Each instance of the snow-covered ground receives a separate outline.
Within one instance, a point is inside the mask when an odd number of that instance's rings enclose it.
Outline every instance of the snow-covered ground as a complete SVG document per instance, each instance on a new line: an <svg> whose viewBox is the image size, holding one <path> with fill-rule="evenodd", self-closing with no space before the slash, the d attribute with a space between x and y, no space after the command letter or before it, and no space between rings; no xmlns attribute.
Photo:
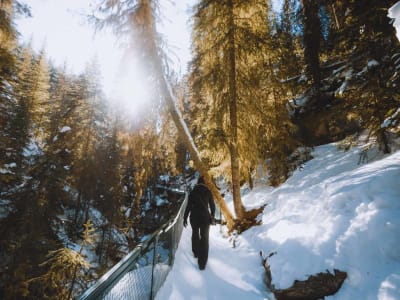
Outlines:
<svg viewBox="0 0 400 300"><path fill-rule="evenodd" d="M368 152L369 163L358 164L362 149L357 147L345 152L338 150L335 144L320 146L313 153L314 159L307 162L301 170L297 170L287 182L278 188L257 187L242 198L248 207L267 204L262 217L262 225L251 228L238 237L235 249L230 241L221 235L218 226L213 226L210 235L210 248L209 261L205 271L199 271L191 252L190 240L191 230L189 225L184 231L173 268L165 283L157 295L157 300L172 299L274 299L266 290L263 280L264 271L258 254L261 249L266 253L277 252L270 260L273 282L276 288L290 287L295 279L303 280L312 274L335 268L348 272L348 276L338 294L325 299L351 300L358 299L367 300L371 299L388 300L400 299L400 151L384 156L380 155L373 149Z"/></svg>
<svg viewBox="0 0 400 300"><path fill-rule="evenodd" d="M177 251L174 265L164 284L157 294L156 300L189 300L212 299L218 300L223 299L244 299L249 300L272 299L268 294L262 281L263 271L261 267L259 255L254 247L242 246L234 249L228 240L221 235L217 226L212 226L210 233L210 246L209 257L206 269L203 271L199 271L197 261L193 256L191 250L191 230L189 225L183 232L180 245Z"/></svg>
<svg viewBox="0 0 400 300"><path fill-rule="evenodd" d="M388 17L394 19L393 24L393 25L396 29L397 38L400 40L400 1L399 1L391 7L388 11Z"/></svg>

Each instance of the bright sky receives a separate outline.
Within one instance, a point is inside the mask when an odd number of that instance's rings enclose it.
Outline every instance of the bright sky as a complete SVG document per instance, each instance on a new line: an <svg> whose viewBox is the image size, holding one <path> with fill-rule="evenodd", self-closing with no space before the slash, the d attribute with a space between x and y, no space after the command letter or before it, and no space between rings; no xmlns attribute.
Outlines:
<svg viewBox="0 0 400 300"><path fill-rule="evenodd" d="M129 80L134 80L137 85L128 82L129 87L116 86L121 84L121 79L116 76L120 68L122 52L111 32L98 32L95 36L93 26L87 23L86 17L93 7L94 0L25 0L24 2L30 6L33 17L17 20L18 29L25 41L32 39L33 48L37 51L44 47L48 57L59 67L66 62L70 72L79 73L83 71L87 63L96 56L100 64L104 89L108 96L115 94L115 90L129 90L132 86L143 99L146 93L140 85L140 74L131 74ZM174 52L179 60L175 59L174 67L176 71L181 73L186 70L186 65L190 58L190 36L187 13L189 6L194 0L187 1L176 1L175 5L168 1L163 1L162 11L165 15L165 20L160 28L165 36L169 45L170 50ZM140 102L144 100L135 99Z"/></svg>
<svg viewBox="0 0 400 300"><path fill-rule="evenodd" d="M87 23L87 16L94 6L95 0L23 0L26 4L30 6L33 17L17 20L18 29L25 41L32 39L33 48L38 51L44 47L48 57L59 67L66 62L70 72L79 73L83 71L87 63L96 56L100 64L103 81L104 90L107 96L118 96L129 110L136 110L140 106L146 104L146 96L148 92L140 81L141 75L134 66L128 69L132 71L122 79L117 77L121 62L121 52L115 39L110 32L98 32L95 36L93 26ZM171 58L175 61L172 67L181 75L185 72L187 63L190 59L190 31L188 23L190 17L188 13L189 9L197 0L163 0L161 10L165 17L161 29L168 43L169 48L175 55ZM281 0L273 0L274 3Z"/></svg>

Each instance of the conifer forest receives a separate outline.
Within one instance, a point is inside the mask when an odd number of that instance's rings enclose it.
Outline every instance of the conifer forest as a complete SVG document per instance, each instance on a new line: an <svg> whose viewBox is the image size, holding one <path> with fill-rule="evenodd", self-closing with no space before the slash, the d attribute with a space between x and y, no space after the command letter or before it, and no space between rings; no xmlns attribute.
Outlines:
<svg viewBox="0 0 400 300"><path fill-rule="evenodd" d="M168 49L157 29L162 13L161 0L97 0L92 13L86 17L95 30L110 30L122 40L126 54L138 56L145 65L145 77L153 91L144 111L134 118L127 116L107 99L102 86L98 60L88 61L83 73L68 72L68 60L63 67L48 59L45 44L40 52L21 40L15 19L31 17L30 7L21 0L0 0L0 299L74 299L136 246L144 236L150 234L177 212L181 204L167 198L157 187L164 185L186 189L198 171L203 175L229 228L243 230L254 225L259 209L246 211L241 200L240 187L246 184L251 189L262 174L268 174L264 184L275 188L285 182L294 170L310 159L312 147L343 140L343 147L350 147L359 135L367 133L367 143L378 145L381 153L391 153L394 140L399 139L400 103L400 45L387 11L397 0L281 0L274 10L271 0L198 0L190 7L191 59L183 76L177 76L169 66ZM221 182L227 184L233 199L233 210L229 209L218 189Z"/></svg>

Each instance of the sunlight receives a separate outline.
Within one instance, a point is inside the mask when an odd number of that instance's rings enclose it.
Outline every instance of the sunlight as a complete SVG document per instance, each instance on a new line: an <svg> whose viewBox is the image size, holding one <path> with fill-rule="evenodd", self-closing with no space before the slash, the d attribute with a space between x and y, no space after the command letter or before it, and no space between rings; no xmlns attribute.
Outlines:
<svg viewBox="0 0 400 300"><path fill-rule="evenodd" d="M136 118L147 112L151 107L153 95L152 88L149 83L148 77L145 70L140 67L138 63L128 62L130 63L125 62L122 66L114 85L111 97L111 103L117 111L122 112L127 117L132 118Z"/></svg>
<svg viewBox="0 0 400 300"><path fill-rule="evenodd" d="M121 62L124 55L119 43L111 30L104 29L94 34L94 25L87 22L87 16L92 12L94 0L61 0L57 1L43 0L26 0L23 2L31 7L33 18L21 18L17 20L21 38L27 41L31 40L33 48L39 52L45 44L47 57L57 66L62 66L67 62L68 70L76 74L84 71L87 63L96 57L100 65L101 79L104 92L110 103L113 110L122 111L130 116L139 116L150 107L151 98L155 96L152 89L149 85L143 69L132 62ZM189 16L187 8L196 1L189 0L184 2L173 3L168 1L164 2L162 8L164 17L159 29L171 49L170 53L172 61L171 66L175 72L180 73L186 70L186 63L191 59L190 48L190 32L187 23Z"/></svg>

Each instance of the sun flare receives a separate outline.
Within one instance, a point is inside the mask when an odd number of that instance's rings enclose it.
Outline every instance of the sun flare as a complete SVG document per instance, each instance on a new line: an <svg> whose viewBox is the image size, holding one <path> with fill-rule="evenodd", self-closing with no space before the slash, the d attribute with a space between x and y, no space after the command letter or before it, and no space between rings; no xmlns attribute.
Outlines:
<svg viewBox="0 0 400 300"><path fill-rule="evenodd" d="M146 112L146 111L151 105L153 95L151 86L150 86L148 77L144 69L133 63L124 64L122 69L117 78L114 88L114 92L112 96L112 100L113 104L117 110L122 112L129 117L139 117Z"/></svg>

